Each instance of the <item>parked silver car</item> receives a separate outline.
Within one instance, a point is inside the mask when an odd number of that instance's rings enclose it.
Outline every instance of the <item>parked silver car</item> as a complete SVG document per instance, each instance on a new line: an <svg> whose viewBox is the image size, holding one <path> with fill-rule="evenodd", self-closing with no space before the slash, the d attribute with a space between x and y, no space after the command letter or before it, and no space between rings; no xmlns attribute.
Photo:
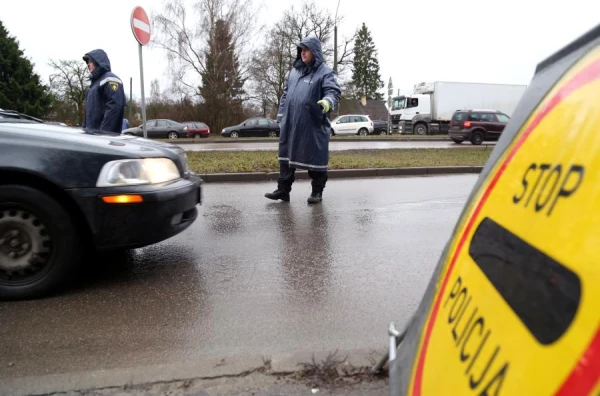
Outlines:
<svg viewBox="0 0 600 396"><path fill-rule="evenodd" d="M331 121L331 126L333 130L333 135L358 135L365 136L374 132L373 122L368 115L355 115L351 114L349 115L343 115L338 117Z"/></svg>

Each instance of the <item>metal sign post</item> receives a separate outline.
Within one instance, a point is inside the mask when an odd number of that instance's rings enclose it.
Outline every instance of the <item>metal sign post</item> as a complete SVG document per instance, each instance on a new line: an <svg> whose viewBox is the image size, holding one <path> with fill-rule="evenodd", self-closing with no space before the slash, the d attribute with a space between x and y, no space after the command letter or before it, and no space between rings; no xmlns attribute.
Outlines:
<svg viewBox="0 0 600 396"><path fill-rule="evenodd" d="M142 46L143 45L139 44L139 55L140 69L141 91L142 118L143 123L142 124L143 134L144 138L148 138L147 134L146 117L145 93L144 88L143 62L142 50Z"/></svg>
<svg viewBox="0 0 600 396"><path fill-rule="evenodd" d="M131 19L131 26L134 36L139 44L140 79L141 83L142 118L143 124L142 122L143 135L147 139L146 113L143 68L142 47L146 45L150 42L151 33L150 28L150 22L146 12L142 7L136 6L132 12Z"/></svg>

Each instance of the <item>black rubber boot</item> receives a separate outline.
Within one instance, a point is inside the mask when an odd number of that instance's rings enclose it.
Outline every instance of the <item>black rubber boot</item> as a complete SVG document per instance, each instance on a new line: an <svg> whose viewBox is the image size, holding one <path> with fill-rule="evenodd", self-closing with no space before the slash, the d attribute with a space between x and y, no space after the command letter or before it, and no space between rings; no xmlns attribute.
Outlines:
<svg viewBox="0 0 600 396"><path fill-rule="evenodd" d="M312 192L310 196L308 197L307 201L309 204L313 204L320 203L322 200L322 193L320 192Z"/></svg>
<svg viewBox="0 0 600 396"><path fill-rule="evenodd" d="M267 193L266 192L265 197L272 200L281 200L286 202L290 202L290 197L289 193L283 191L278 189L271 193Z"/></svg>

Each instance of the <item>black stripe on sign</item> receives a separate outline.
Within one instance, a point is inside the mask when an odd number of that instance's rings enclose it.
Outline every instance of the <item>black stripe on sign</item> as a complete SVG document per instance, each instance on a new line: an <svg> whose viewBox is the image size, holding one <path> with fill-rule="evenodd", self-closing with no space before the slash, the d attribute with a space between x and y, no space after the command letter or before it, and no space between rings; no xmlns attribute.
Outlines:
<svg viewBox="0 0 600 396"><path fill-rule="evenodd" d="M573 272L494 221L486 217L479 225L474 235L469 248L469 254L498 292L537 340L544 345L551 344L561 337L571 324L578 308L581 295L581 283L579 277Z"/></svg>

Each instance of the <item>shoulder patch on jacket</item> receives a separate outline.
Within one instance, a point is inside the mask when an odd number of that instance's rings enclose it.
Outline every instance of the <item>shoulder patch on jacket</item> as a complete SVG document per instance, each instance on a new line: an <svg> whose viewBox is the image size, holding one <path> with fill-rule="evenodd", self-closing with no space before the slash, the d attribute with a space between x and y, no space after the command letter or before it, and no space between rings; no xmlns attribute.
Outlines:
<svg viewBox="0 0 600 396"><path fill-rule="evenodd" d="M109 84L111 88L113 91L117 91L119 87L119 86L120 85L115 82L109 82Z"/></svg>
<svg viewBox="0 0 600 396"><path fill-rule="evenodd" d="M112 77L107 77L100 81L99 85L102 86L107 83L114 83L120 85L122 85L122 81L119 78L110 76ZM112 88L112 85L111 86Z"/></svg>

